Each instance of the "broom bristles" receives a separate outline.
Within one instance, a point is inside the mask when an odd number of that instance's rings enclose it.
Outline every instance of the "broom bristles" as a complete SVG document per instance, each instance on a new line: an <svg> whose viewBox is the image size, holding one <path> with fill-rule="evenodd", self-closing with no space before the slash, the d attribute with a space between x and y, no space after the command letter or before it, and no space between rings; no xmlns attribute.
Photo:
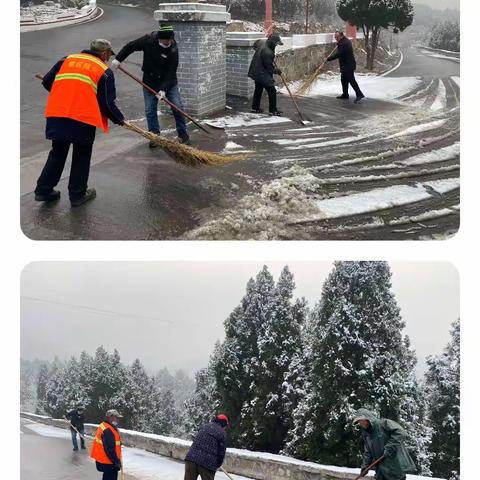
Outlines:
<svg viewBox="0 0 480 480"><path fill-rule="evenodd" d="M328 56L327 56L325 60L310 76L306 78L296 92L295 95L304 95L308 93L311 89L315 83L318 77L325 66L329 57L334 53L337 48L336 46Z"/></svg>
<svg viewBox="0 0 480 480"><path fill-rule="evenodd" d="M247 159L248 154L225 155L220 153L215 153L197 149L187 145L182 144L177 141L172 140L145 130L131 123L124 123L124 128L137 133L156 143L170 156L177 162L188 166L213 165L220 165L235 161Z"/></svg>

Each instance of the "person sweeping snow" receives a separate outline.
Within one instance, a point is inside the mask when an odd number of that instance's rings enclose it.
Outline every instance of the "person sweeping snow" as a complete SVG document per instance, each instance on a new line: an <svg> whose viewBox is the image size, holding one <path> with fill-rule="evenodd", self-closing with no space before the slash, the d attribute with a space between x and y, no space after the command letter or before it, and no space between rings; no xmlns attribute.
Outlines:
<svg viewBox="0 0 480 480"><path fill-rule="evenodd" d="M360 427L362 432L362 437L364 444L364 449L363 460L361 468L361 476L366 475L372 463L384 457L375 467L376 472L375 477L376 480L406 480L406 473L414 473L416 469L415 465L408 452L404 444L406 437L406 432L397 422L388 419L378 418L374 413L367 409L361 408L356 413L353 420L353 425Z"/></svg>
<svg viewBox="0 0 480 480"><path fill-rule="evenodd" d="M226 449L226 431L230 424L227 416L223 414L218 414L212 421L201 428L194 439L185 459L185 473L184 480L195 480L200 476L202 480L213 480L217 471L222 465L225 457Z"/></svg>
<svg viewBox="0 0 480 480"><path fill-rule="evenodd" d="M343 91L341 95L336 98L340 99L349 99L349 85L351 85L357 95L354 103L358 103L365 97L360 88L355 78L356 62L353 50L352 42L340 30L335 33L335 39L337 42L337 48L327 59L327 61L332 61L338 58L340 68L342 89Z"/></svg>
<svg viewBox="0 0 480 480"><path fill-rule="evenodd" d="M275 57L275 49L277 45L283 45L280 36L274 33L265 40L259 40L254 44L255 51L249 68L248 75L255 83L255 89L252 104L252 113L264 113L260 106L261 100L264 88L267 92L269 100L269 115L274 116L280 116L283 114L277 108L277 93L275 87L275 82L273 75L282 73L280 69L276 68L274 61Z"/></svg>
<svg viewBox="0 0 480 480"><path fill-rule="evenodd" d="M83 405L78 405L76 408L66 413L65 417L70 423L70 428L72 440L73 447L73 451L78 451L77 433L79 435L80 441L81 449L85 449L84 428L84 424L85 418L84 414L85 410Z"/></svg>

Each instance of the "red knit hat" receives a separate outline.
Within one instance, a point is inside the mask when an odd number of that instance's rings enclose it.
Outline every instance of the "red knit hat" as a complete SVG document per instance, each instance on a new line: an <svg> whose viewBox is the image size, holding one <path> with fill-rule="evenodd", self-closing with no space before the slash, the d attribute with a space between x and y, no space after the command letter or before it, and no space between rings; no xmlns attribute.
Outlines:
<svg viewBox="0 0 480 480"><path fill-rule="evenodd" d="M228 417L224 414L218 414L216 417L217 420L222 420L226 422L228 428L232 428L231 427Z"/></svg>

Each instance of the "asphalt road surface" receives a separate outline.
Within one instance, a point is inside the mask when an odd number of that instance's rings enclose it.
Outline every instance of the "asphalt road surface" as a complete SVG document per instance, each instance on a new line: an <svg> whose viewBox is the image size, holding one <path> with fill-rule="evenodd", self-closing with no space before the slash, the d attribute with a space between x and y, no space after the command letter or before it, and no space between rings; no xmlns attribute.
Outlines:
<svg viewBox="0 0 480 480"><path fill-rule="evenodd" d="M155 28L152 13L125 7L106 7L104 17L81 26L21 34L22 93L21 226L28 238L49 240L68 239L150 240L161 239L421 239L444 238L455 233L459 224L459 64L454 61L433 57L415 49L405 49L403 64L388 76L378 80L379 89L388 89L392 82L408 82L409 88L396 95L385 98L373 96L360 105L336 100L332 92L299 98L300 107L313 121L307 126L300 125L288 97L280 96L279 103L286 117L282 123L273 123L266 117L256 118L243 114L251 109L248 101L231 97L227 102L231 109L219 113L217 117L232 116L241 123L224 121L225 128L208 137L192 128L191 134L194 147L212 151L250 150L250 159L218 167L191 168L177 164L159 149L151 151L144 140L114 125L109 135L97 134L89 185L97 188L97 199L79 208L71 210L67 197L68 165L59 186L63 198L52 206L34 203L32 191L49 149L49 143L43 138L44 122L42 115L46 93L33 75L47 70L59 57L84 47L87 38L108 37L118 49L127 41ZM144 117L141 91L131 80L117 73L119 105L130 120ZM132 57L131 70L138 73L141 57ZM172 127L171 117L162 114L163 129Z"/></svg>

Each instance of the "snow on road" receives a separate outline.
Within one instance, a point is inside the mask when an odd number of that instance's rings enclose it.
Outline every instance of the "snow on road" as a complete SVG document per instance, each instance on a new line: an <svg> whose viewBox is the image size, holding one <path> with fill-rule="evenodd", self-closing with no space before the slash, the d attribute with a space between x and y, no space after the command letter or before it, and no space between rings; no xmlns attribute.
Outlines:
<svg viewBox="0 0 480 480"><path fill-rule="evenodd" d="M242 113L237 115L226 116L205 121L206 124L218 128L235 128L249 126L267 125L291 122L290 118L282 117L271 117L264 114Z"/></svg>
<svg viewBox="0 0 480 480"><path fill-rule="evenodd" d="M403 95L411 91L419 85L421 81L421 77L380 77L369 75L356 74L356 77L362 91L367 98L373 98L383 100L394 100ZM307 96L326 95L331 96L339 94L339 89L341 89L339 76L332 77L331 75L320 75Z"/></svg>
<svg viewBox="0 0 480 480"><path fill-rule="evenodd" d="M440 78L438 88L437 95L434 101L434 102L430 108L431 110L436 111L446 108L447 100L447 93L445 85L443 80L441 79Z"/></svg>

